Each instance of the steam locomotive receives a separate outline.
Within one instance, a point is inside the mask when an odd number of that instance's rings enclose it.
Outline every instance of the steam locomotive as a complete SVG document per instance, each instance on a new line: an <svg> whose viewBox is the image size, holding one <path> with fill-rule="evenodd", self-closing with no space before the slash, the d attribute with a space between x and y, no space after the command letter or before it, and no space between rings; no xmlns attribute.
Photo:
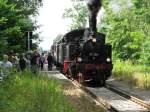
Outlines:
<svg viewBox="0 0 150 112"><path fill-rule="evenodd" d="M94 81L95 83L99 83L102 86L104 86L106 81L111 74L112 68L113 68L111 55L112 49L111 45L105 43L105 34L104 34L97 32L96 23L96 19L99 8L100 10L101 5L101 1L99 0L89 0L87 4L88 5L89 13L89 28L86 28L76 29L69 32L60 38L58 42L53 43L51 50L52 52L55 64L60 71L68 77L71 78L75 79L79 82Z"/></svg>

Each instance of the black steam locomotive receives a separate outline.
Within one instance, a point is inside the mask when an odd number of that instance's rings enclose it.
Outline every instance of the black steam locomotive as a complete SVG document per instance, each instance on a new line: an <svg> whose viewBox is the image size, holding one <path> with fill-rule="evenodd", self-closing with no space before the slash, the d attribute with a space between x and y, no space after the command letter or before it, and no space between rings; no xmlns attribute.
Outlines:
<svg viewBox="0 0 150 112"><path fill-rule="evenodd" d="M69 32L62 37L59 41L55 42L52 46L52 52L54 59L56 65L62 73L66 75L67 77L76 79L79 82L83 82L92 80L93 81L100 84L101 86L105 85L105 82L111 74L112 69L113 67L111 58L111 54L112 50L111 49L111 45L105 43L105 35L101 33L97 32L96 23L96 19L99 8L100 10L101 4L100 0L89 0L87 4L90 12L89 19L89 28L79 29L74 30Z"/></svg>

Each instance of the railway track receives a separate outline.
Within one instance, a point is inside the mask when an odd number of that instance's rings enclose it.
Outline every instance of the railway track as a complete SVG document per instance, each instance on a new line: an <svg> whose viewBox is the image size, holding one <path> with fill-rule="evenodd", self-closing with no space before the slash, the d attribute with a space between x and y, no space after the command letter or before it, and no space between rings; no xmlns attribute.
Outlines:
<svg viewBox="0 0 150 112"><path fill-rule="evenodd" d="M106 87L95 87L97 88L90 87L86 87L80 84L76 81L71 81L76 87L80 88L88 94L93 98L93 102L94 101L104 108L106 111L113 112L150 112L150 109L149 104L143 103L145 102L139 99L134 96L132 96L126 92L124 91L122 91L114 87L110 87L112 86L110 84L106 84Z"/></svg>
<svg viewBox="0 0 150 112"><path fill-rule="evenodd" d="M95 102L98 106L99 105L102 107L104 107L102 108L109 112L118 112L118 110L117 110L111 105L103 99L99 97L91 91L84 86L80 84L76 81L74 81L70 80L72 84L78 88L82 89L82 90L90 96L94 103Z"/></svg>
<svg viewBox="0 0 150 112"><path fill-rule="evenodd" d="M107 88L117 93L122 96L123 96L129 100L130 100L146 108L150 111L150 104L147 103L142 100L136 96L132 94L121 89L115 87L110 84L106 83L106 88Z"/></svg>

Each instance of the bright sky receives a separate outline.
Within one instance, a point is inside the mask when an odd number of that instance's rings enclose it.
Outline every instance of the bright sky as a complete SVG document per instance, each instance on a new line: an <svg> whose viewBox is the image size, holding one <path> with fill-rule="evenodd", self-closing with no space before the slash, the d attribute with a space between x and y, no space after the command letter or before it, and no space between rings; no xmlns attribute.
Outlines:
<svg viewBox="0 0 150 112"><path fill-rule="evenodd" d="M71 6L71 0L44 0L43 2L43 6L44 7L40 8L38 20L38 24L43 26L38 30L41 31L40 38L42 38L43 42L41 42L39 46L43 48L45 50L49 50L52 44L53 40L58 34L62 34L66 33L68 28L69 24L71 21L62 18L62 15L64 11L64 9Z"/></svg>

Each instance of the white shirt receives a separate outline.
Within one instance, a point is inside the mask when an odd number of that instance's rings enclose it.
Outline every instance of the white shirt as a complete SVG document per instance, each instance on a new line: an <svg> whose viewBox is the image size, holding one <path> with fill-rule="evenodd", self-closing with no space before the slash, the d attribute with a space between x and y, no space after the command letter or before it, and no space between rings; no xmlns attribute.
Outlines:
<svg viewBox="0 0 150 112"><path fill-rule="evenodd" d="M10 70L12 67L13 66L11 62L7 61L7 62L2 61L4 62L0 62L0 75L5 76L5 75L9 75L10 74Z"/></svg>
<svg viewBox="0 0 150 112"><path fill-rule="evenodd" d="M12 66L13 66L11 62L7 61L8 62L2 62L1 64L2 68L12 68Z"/></svg>

